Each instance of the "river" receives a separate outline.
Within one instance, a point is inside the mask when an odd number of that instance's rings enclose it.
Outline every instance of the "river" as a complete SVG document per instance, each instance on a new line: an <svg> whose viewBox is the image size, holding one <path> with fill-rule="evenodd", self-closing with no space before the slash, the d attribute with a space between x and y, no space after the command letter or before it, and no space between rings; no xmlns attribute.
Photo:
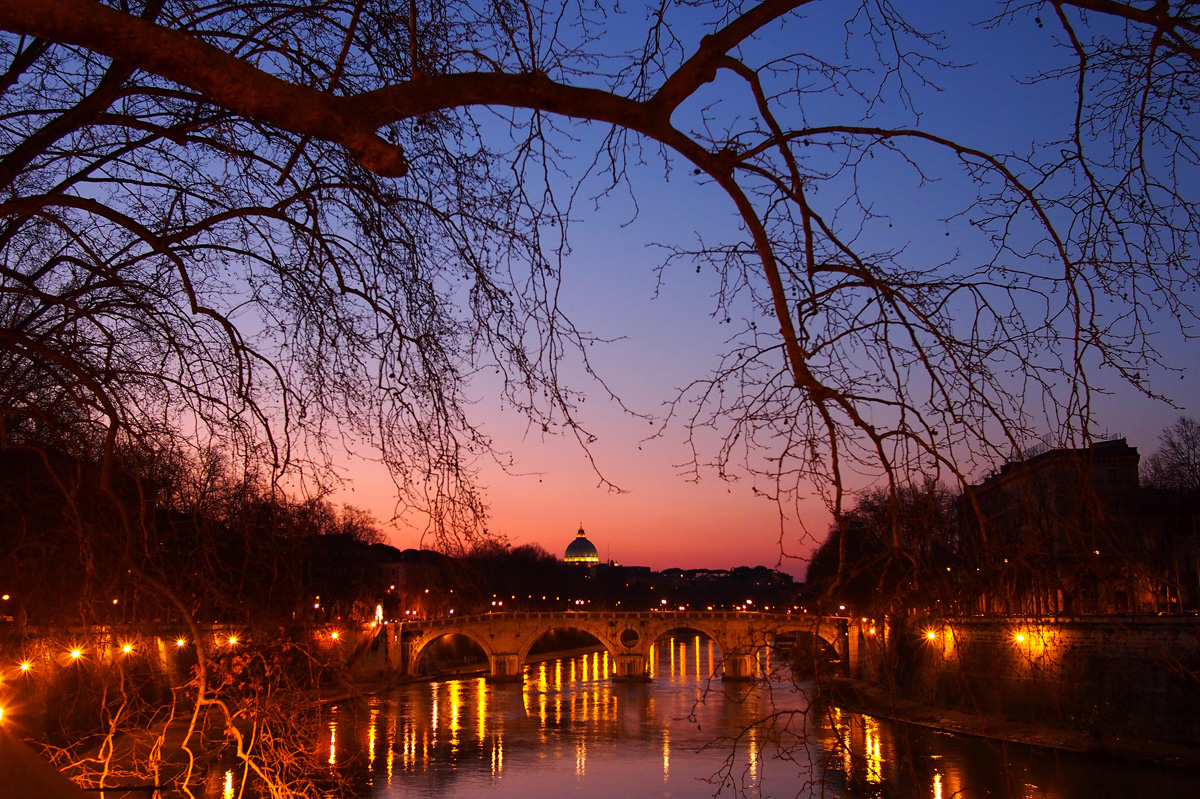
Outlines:
<svg viewBox="0 0 1200 799"><path fill-rule="evenodd" d="M884 797L1065 799L1200 796L1200 772L1180 768L1112 761L937 732L838 710L817 700L813 683L792 684L786 667L771 663L767 649L759 656L768 680L740 685L710 678L719 671L719 650L706 638L660 641L651 662L652 682L643 684L613 684L607 654L598 653L528 665L523 685L489 685L479 678L411 685L332 710L323 739L321 759L352 774L362 799L440 798L643 797L702 799L715 796L796 797Z"/></svg>

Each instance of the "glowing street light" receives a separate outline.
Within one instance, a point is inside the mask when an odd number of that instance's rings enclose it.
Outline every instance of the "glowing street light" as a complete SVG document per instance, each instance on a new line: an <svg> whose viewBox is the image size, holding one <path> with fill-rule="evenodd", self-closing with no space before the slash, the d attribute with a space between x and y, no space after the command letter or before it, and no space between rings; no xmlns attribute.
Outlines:
<svg viewBox="0 0 1200 799"><path fill-rule="evenodd" d="M128 655L133 652L133 648L132 644L127 643L121 646L121 652Z"/></svg>
<svg viewBox="0 0 1200 799"><path fill-rule="evenodd" d="M75 648L70 651L69 654L70 658L74 660L80 658L83 653L81 649Z"/></svg>
<svg viewBox="0 0 1200 799"><path fill-rule="evenodd" d="M175 642L177 647L181 648L187 645L187 641L181 637Z"/></svg>
<svg viewBox="0 0 1200 799"><path fill-rule="evenodd" d="M31 669L32 665L29 661L24 661L19 664L19 670L22 672L27 672Z"/></svg>

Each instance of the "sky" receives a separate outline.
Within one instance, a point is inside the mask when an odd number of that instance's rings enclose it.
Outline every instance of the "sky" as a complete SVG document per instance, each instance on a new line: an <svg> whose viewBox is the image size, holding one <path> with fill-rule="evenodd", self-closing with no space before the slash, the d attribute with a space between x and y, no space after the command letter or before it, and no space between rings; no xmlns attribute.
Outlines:
<svg viewBox="0 0 1200 799"><path fill-rule="evenodd" d="M479 464L491 509L490 529L515 545L535 543L560 556L581 523L604 560L656 568L726 568L767 564L802 578L808 556L825 536L831 518L816 497L786 511L754 490L750 479L723 481L714 473L687 474L687 434L677 423L650 440L674 392L715 367L729 331L712 314L715 277L682 267L668 270L660 287L654 271L665 255L654 243L694 244L698 236L737 235L729 200L685 169L667 172L649 157L630 173L638 208L621 196L576 205L571 254L565 259L561 306L582 330L613 341L588 351L599 374L637 416L625 412L576 366L567 365L566 375L588 398L579 408L581 423L598 436L587 454L575 441L529 429L521 418L500 408L486 386L478 386L477 419L499 448L513 453L513 469ZM1021 79L1061 57L1049 48L1052 31L1029 20L996 30L970 25L962 16L977 4L927 3L913 5L918 23L947 31L948 55L968 65L941 75L940 89L917 88L917 102L926 110L918 126L987 150L1022 150L1065 122L1072 109L1062 84L1031 84ZM1099 432L1122 434L1146 456L1156 449L1158 433L1182 414L1200 416L1200 377L1187 367L1200 363L1200 348L1165 328L1159 343L1182 373L1150 375L1153 387L1166 393L1178 407L1148 399L1114 383L1095 405ZM952 182L920 186L910 169L880 170L866 186L899 229L911 230L906 245L935 259L976 244L966 232L945 242L923 216L963 189ZM391 517L390 482L368 464L350 464L351 485L342 493L346 502L371 509L381 520ZM420 528L401 521L388 531L393 544L403 548L421 545ZM810 111L815 115L845 112L837 100ZM905 110L884 108L879 114L905 117ZM811 18L790 24L812 27L823 21ZM730 88L717 80L713 96ZM833 58L841 42L827 45ZM581 153L589 138L581 133Z"/></svg>

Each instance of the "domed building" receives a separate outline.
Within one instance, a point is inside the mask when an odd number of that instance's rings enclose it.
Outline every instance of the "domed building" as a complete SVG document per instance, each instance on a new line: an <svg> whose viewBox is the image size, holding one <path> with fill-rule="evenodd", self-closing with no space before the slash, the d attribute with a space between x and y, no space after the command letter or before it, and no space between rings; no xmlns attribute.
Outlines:
<svg viewBox="0 0 1200 799"><path fill-rule="evenodd" d="M596 548L586 537L581 525L576 537L567 547L563 559L565 563L587 566L597 565L600 559Z"/></svg>

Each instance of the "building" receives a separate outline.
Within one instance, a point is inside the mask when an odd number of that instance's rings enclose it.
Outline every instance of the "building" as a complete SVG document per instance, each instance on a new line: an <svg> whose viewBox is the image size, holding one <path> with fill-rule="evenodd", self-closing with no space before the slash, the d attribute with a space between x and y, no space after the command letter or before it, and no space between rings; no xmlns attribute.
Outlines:
<svg viewBox="0 0 1200 799"><path fill-rule="evenodd" d="M1112 438L1081 448L1038 448L1009 463L964 493L962 505L969 570L965 577L974 589L976 612L1019 614L1106 614L1159 612L1169 600L1159 569L1161 532L1153 514L1147 514L1138 476L1139 453L1122 438Z"/></svg>
<svg viewBox="0 0 1200 799"><path fill-rule="evenodd" d="M597 548L585 537L585 532L581 525L574 540L567 547L563 558L564 562L575 565L588 566L594 566L600 563Z"/></svg>

